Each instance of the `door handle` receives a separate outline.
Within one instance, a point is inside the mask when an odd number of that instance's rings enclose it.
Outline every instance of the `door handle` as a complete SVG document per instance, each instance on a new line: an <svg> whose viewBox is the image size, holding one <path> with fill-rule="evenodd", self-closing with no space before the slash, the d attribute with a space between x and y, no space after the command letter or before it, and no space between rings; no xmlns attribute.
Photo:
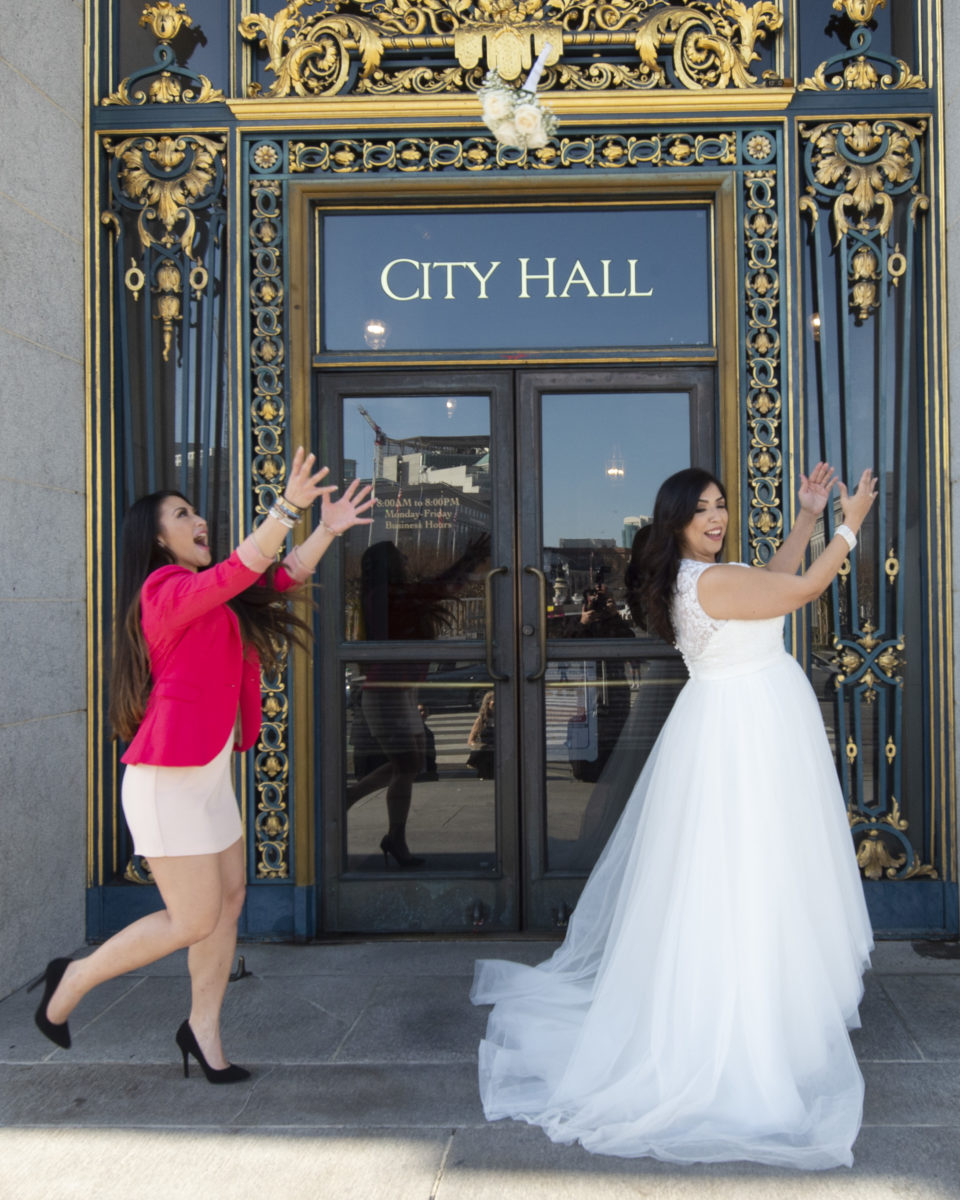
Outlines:
<svg viewBox="0 0 960 1200"><path fill-rule="evenodd" d="M529 574L536 577L538 584L539 606L539 632L538 639L540 663L538 670L526 676L528 682L537 681L544 677L547 665L546 610L546 601L547 581L543 570L528 565L523 568L525 574Z"/></svg>
<svg viewBox="0 0 960 1200"><path fill-rule="evenodd" d="M509 676L496 672L493 661L493 578L498 575L507 573L507 567L501 566L489 570L484 579L485 613L485 637L486 665L489 678L495 682L508 682Z"/></svg>

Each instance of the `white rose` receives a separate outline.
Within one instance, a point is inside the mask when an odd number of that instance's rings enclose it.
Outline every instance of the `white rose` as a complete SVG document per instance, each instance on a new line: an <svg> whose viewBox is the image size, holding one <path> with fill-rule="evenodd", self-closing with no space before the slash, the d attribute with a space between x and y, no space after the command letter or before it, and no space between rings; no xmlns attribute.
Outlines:
<svg viewBox="0 0 960 1200"><path fill-rule="evenodd" d="M486 95L483 102L483 115L485 123L492 124L510 117L513 106L510 97L500 91L493 91Z"/></svg>
<svg viewBox="0 0 960 1200"><path fill-rule="evenodd" d="M517 130L526 137L536 136L539 131L542 135L542 122L540 110L534 104L522 104L517 106L514 112L514 120Z"/></svg>
<svg viewBox="0 0 960 1200"><path fill-rule="evenodd" d="M493 130L498 142L507 146L517 148L520 144L520 137L516 125L512 120L499 122Z"/></svg>
<svg viewBox="0 0 960 1200"><path fill-rule="evenodd" d="M549 138L542 128L537 134L526 137L526 148L531 149L539 149L544 147L549 143Z"/></svg>

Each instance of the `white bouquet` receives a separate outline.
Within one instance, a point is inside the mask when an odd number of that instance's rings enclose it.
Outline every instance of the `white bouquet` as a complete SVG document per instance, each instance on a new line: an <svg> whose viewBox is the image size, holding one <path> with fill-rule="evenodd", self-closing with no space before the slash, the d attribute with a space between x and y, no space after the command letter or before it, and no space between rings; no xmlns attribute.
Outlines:
<svg viewBox="0 0 960 1200"><path fill-rule="evenodd" d="M489 71L478 93L481 102L484 122L501 144L518 149L538 149L544 147L556 131L557 123L553 114L541 105L536 93L536 88L551 46L546 43L522 87L516 88L504 81L496 71Z"/></svg>

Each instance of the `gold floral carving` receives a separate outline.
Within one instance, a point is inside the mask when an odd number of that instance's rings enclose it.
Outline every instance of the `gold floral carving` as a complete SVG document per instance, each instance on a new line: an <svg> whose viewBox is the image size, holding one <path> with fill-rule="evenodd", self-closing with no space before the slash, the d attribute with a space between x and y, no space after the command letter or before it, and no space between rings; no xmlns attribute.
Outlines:
<svg viewBox="0 0 960 1200"><path fill-rule="evenodd" d="M177 136L163 135L156 137L140 134L117 143L105 138L104 148L115 160L115 186L130 208L137 209L137 229L142 253L160 247L160 259L153 274L156 316L162 323L163 359L168 362L176 323L182 321L183 271L189 270L187 282L198 299L209 279L198 250L198 227L194 204L210 198L221 176L219 167L226 142L191 133ZM137 301L148 276L133 259L124 277L125 286ZM101 220L117 228L116 213L104 212ZM183 255L183 265L176 260L176 247Z"/></svg>
<svg viewBox="0 0 960 1200"><path fill-rule="evenodd" d="M839 12L843 10L853 23L864 23L872 21L876 8L886 8L886 0L833 0L833 9Z"/></svg>
<svg viewBox="0 0 960 1200"><path fill-rule="evenodd" d="M857 862L865 878L878 881L881 877L904 879L923 877L934 879L938 878L938 872L934 867L923 863L920 857L905 839L910 823L903 817L897 797L892 795L890 811L881 816L869 816L852 808L848 810L848 819L853 835L864 834L856 849ZM889 844L884 839L884 834L894 839L896 845L903 848L903 853L892 852ZM908 849L910 856L910 864L907 870L902 870L908 861Z"/></svg>
<svg viewBox="0 0 960 1200"><path fill-rule="evenodd" d="M192 26L192 18L187 14L186 6L183 2L176 8L167 0L160 0L159 4L147 4L139 20L139 24L144 27L149 27L158 41L172 41L184 27Z"/></svg>
<svg viewBox="0 0 960 1200"><path fill-rule="evenodd" d="M748 522L753 550L753 562L759 565L769 560L779 544L784 530L780 499L782 483L780 364L779 309L780 266L777 259L779 232L775 191L778 173L771 169L744 172L746 197L745 242L747 274L745 347L748 382L748 488L750 499ZM770 136L760 133L750 138L746 152L764 160L773 152L774 142Z"/></svg>
<svg viewBox="0 0 960 1200"><path fill-rule="evenodd" d="M834 91L845 90L867 90L871 89L894 90L922 89L927 86L922 77L914 74L905 62L897 60L898 73L895 77L892 73L881 74L865 56L861 55L848 61L840 74L828 75L829 63L825 62L819 65L814 74L803 81L798 90Z"/></svg>
<svg viewBox="0 0 960 1200"><path fill-rule="evenodd" d="M211 190L217 174L216 159L225 149L225 140L215 141L197 134L177 136L162 135L157 138L141 135L127 139L115 146L109 139L103 144L121 163L119 179L123 193L141 204L138 226L142 247L146 249L157 240L168 248L178 242L184 252L190 257L196 234L196 218L189 204ZM146 165L146 158L167 175L167 179L159 176ZM189 152L193 155L187 170L173 174L184 162ZM158 238L149 225L158 220L163 229Z"/></svg>
<svg viewBox="0 0 960 1200"><path fill-rule="evenodd" d="M145 5L139 24L150 29L158 43L154 56L154 66L136 72L121 82L116 91L100 101L101 105L135 106L151 103L207 103L225 100L224 92L214 87L207 76L194 74L178 65L170 43L185 28L191 27L193 23L183 2L176 8L166 0ZM144 89L138 89L138 84L145 83L151 76L155 76Z"/></svg>
<svg viewBox="0 0 960 1200"><path fill-rule="evenodd" d="M890 281L896 287L906 270L906 260L898 244L891 250L888 239L893 226L895 196L911 193L910 220L915 221L917 213L928 208L930 200L917 189L921 162L918 143L927 128L924 120L913 124L888 118L842 122L827 122L813 127L799 126L807 145L808 194L801 199L800 208L815 226L819 216L816 197L831 203L834 243L839 246L849 234L854 240L846 255L851 307L862 322L880 307L880 287L885 267Z"/></svg>
<svg viewBox="0 0 960 1200"><path fill-rule="evenodd" d="M419 0L291 0L273 17L253 12L242 19L239 32L249 40L260 39L275 80L266 93L270 97L339 94L350 76L350 52L359 53L361 68L355 91L373 93L477 90L485 70L495 69L508 81L520 78L540 51L550 45L542 85L593 90L609 87L664 88L672 85L661 57L669 55L678 85L691 90L756 87L761 83L750 68L759 57L756 43L783 26L783 14L775 0L684 0L672 4L669 0ZM460 69L420 66L390 71L382 65L387 51L435 52L451 49ZM639 64L564 64L554 71L567 51L618 46L637 53ZM251 84L250 95L260 95L260 84Z"/></svg>
<svg viewBox="0 0 960 1200"><path fill-rule="evenodd" d="M864 687L864 699L869 704L874 702L877 696L876 684L902 686L903 681L898 672L904 664L905 643L903 639L884 645L884 639L874 636L877 631L870 621L864 623L860 638L854 643L834 638L835 655L831 663L839 670L833 681L838 691L854 675L863 669L862 675L854 682ZM880 646L885 647L877 654Z"/></svg>
<svg viewBox="0 0 960 1200"><path fill-rule="evenodd" d="M870 54L871 35L865 27L872 21L877 8L886 7L886 0L834 0L833 7L837 12L843 12L857 28L852 35L850 50L820 64L812 76L804 80L798 90L829 91L856 90L897 90L926 88L926 84L922 77L914 74L904 60L880 54ZM881 70L874 64L881 63Z"/></svg>
<svg viewBox="0 0 960 1200"><path fill-rule="evenodd" d="M811 129L801 126L802 135L814 144L815 179L830 188L842 181L843 190L834 201L833 208L835 243L839 243L852 226L846 212L852 208L860 215L856 228L869 233L874 227L884 236L889 231L893 215L893 200L885 189L888 184L902 184L910 179L913 169L913 143L926 130L924 121L914 125L892 120L870 121L862 120L856 123L826 123ZM875 226L867 221L876 209L880 210ZM885 148L878 158L875 152L885 144Z"/></svg>

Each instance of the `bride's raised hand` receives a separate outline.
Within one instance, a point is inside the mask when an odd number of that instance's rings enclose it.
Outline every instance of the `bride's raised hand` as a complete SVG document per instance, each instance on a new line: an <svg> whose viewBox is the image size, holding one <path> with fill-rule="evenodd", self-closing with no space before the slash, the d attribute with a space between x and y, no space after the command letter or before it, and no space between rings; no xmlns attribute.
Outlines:
<svg viewBox="0 0 960 1200"><path fill-rule="evenodd" d="M853 493L849 494L844 483L840 482L840 500L844 521L854 532L858 531L878 494L878 482L871 469L864 470Z"/></svg>
<svg viewBox="0 0 960 1200"><path fill-rule="evenodd" d="M800 508L817 517L825 508L831 491L837 481L836 473L829 464L821 461L815 465L808 476L801 473L801 486L798 493Z"/></svg>
<svg viewBox="0 0 960 1200"><path fill-rule="evenodd" d="M361 485L359 480L355 479L349 484L344 493L338 500L333 501L328 494L324 494L321 509L321 523L337 537L355 524L372 524L372 518L359 516L374 505L375 501L371 496L371 485ZM327 493L332 492L334 488L325 489Z"/></svg>

